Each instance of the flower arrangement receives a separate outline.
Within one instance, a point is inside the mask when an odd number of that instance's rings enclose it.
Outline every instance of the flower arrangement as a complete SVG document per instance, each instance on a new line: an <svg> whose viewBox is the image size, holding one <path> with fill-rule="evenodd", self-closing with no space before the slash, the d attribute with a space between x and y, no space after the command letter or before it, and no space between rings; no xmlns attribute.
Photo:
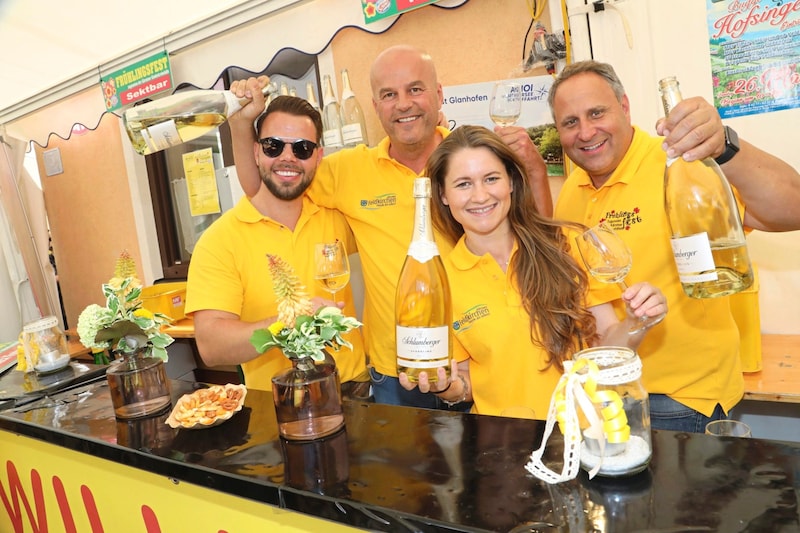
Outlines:
<svg viewBox="0 0 800 533"><path fill-rule="evenodd" d="M106 299L106 307L95 304L88 305L79 315L77 329L81 343L94 352L96 364L105 364L109 362L104 350L109 349L129 353L145 345L150 345L151 356L161 358L166 362L168 358L166 349L173 341L172 337L161 331L161 327L172 322L169 317L160 313L154 313L142 307L141 293L142 286L136 275L134 262L127 253L123 252L117 261L114 277L107 283L102 285L103 294Z"/></svg>
<svg viewBox="0 0 800 533"><path fill-rule="evenodd" d="M278 320L267 328L256 330L251 337L250 342L260 354L273 347L281 348L285 356L291 359L310 357L315 361L322 361L325 357L324 348L331 348L337 352L341 346L353 347L342 335L362 325L356 318L344 316L339 307L321 307L315 312L303 285L296 276L291 266L279 256L268 254L269 268L273 278L273 288L278 300Z"/></svg>

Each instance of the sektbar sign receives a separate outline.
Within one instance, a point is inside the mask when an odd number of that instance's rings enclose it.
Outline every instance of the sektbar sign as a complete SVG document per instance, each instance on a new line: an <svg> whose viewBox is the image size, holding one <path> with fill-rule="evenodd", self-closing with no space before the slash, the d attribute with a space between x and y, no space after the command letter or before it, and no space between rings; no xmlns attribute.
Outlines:
<svg viewBox="0 0 800 533"><path fill-rule="evenodd" d="M168 53L164 51L100 78L106 109L112 111L173 88Z"/></svg>

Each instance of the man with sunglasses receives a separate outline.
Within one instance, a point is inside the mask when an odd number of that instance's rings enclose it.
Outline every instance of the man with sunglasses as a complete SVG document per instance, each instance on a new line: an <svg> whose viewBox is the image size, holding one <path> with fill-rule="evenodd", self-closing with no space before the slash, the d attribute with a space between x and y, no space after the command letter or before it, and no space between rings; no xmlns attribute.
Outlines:
<svg viewBox="0 0 800 533"><path fill-rule="evenodd" d="M205 231L193 251L188 277L186 311L193 316L197 346L203 361L210 366L241 365L246 385L251 388L271 390L271 377L291 364L277 348L259 355L249 341L254 330L268 327L276 320L277 310L266 254L276 254L291 264L309 292L315 291L313 250L315 243L342 240L349 253L355 252L355 242L344 217L335 210L319 207L306 194L322 158L322 150L319 146L322 130L320 114L303 99L287 96L274 99L255 125L258 137L249 156L257 168L264 186L252 197L244 197ZM362 397L369 386L361 331L355 330L347 336L353 347L333 353L346 395ZM344 312L352 317L356 312L350 288L342 291ZM316 296L312 300L315 306L336 304Z"/></svg>
<svg viewBox="0 0 800 533"><path fill-rule="evenodd" d="M431 56L414 46L398 45L384 50L373 62L370 74L373 106L387 136L375 147L362 145L340 151L324 158L310 193L321 205L337 209L344 214L357 239L364 277L366 295L363 319L373 392L376 402L427 408L448 408L437 396L404 390L397 379L394 306L396 285L412 233L414 213L413 180L423 172L429 156L450 131L438 125L443 95ZM252 121L263 100L260 90L269 80L263 77L233 83L230 90L239 97L253 98L251 102L230 119L238 175L245 194L255 194L259 185L254 168L245 155L253 136L246 120ZM547 216L552 215L552 202L545 164L524 128L512 126L494 129L525 163L540 211ZM447 253L453 245L437 238L440 253ZM465 410L469 405L457 404L454 409Z"/></svg>

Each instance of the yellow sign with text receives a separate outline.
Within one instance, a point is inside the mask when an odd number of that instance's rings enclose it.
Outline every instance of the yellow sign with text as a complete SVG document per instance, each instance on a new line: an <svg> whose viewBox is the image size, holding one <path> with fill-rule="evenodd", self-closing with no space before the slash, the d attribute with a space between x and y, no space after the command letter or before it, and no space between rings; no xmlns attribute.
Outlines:
<svg viewBox="0 0 800 533"><path fill-rule="evenodd" d="M227 533L261 531L280 532L305 532L310 531L345 532L357 529L209 489L88 455L0 429L0 458L3 468L0 472L0 532L24 533L29 532L115 532L158 533L190 531L198 533Z"/></svg>

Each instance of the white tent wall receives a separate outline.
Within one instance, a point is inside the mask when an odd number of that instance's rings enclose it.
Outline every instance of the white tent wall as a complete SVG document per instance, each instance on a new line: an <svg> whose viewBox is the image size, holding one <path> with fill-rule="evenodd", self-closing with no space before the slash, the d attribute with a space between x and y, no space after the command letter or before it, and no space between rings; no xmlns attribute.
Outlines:
<svg viewBox="0 0 800 533"><path fill-rule="evenodd" d="M0 137L0 204L2 208L0 219L0 241L3 259L0 269L0 305L3 319L0 325L0 342L14 340L19 334L22 324L45 315L54 315L60 318L55 277L47 255L49 250L46 215L42 192L24 167L24 156L27 143L3 133Z"/></svg>

